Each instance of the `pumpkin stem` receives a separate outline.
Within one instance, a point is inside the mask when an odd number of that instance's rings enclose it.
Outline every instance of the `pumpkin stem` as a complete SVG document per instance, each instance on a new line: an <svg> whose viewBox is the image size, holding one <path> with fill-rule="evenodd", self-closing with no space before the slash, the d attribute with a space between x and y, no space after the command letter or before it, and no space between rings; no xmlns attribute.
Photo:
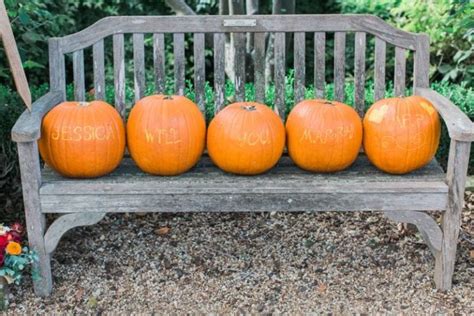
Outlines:
<svg viewBox="0 0 474 316"><path fill-rule="evenodd" d="M323 102L325 104L334 105L334 103L330 101L326 100Z"/></svg>
<svg viewBox="0 0 474 316"><path fill-rule="evenodd" d="M240 107L245 110L250 112L251 111L255 111L256 109L257 108L253 105L245 105Z"/></svg>
<svg viewBox="0 0 474 316"><path fill-rule="evenodd" d="M86 107L89 106L90 103L85 101L82 101L77 104L82 107Z"/></svg>
<svg viewBox="0 0 474 316"><path fill-rule="evenodd" d="M173 100L173 96L171 95L165 95L164 98L164 100Z"/></svg>

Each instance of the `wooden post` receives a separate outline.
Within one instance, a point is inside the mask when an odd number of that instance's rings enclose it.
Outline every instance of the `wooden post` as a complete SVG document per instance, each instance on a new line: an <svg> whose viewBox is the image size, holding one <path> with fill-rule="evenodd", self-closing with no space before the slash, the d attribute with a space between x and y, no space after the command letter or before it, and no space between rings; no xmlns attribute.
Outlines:
<svg viewBox="0 0 474 316"><path fill-rule="evenodd" d="M0 0L0 37L2 40L13 77L19 96L20 95L28 109L31 111L31 107L32 103L30 90L28 84L26 77L19 54L18 50L13 34L12 28L8 18L7 12L3 0Z"/></svg>
<svg viewBox="0 0 474 316"><path fill-rule="evenodd" d="M464 190L465 188L471 143L459 141L452 139L451 141L446 181L449 186L448 201L447 209L443 215L442 223L443 237L441 246L441 250L436 257L435 270L435 279L436 287L441 290L446 291L450 289L452 285L452 278L454 271L457 245L461 221L461 216L464 200Z"/></svg>
<svg viewBox="0 0 474 316"><path fill-rule="evenodd" d="M33 282L36 295L46 297L52 292L52 279L50 263L50 255L46 252L44 239L46 222L44 214L41 211L39 191L41 183L41 179L39 157L37 141L18 143L18 151L21 174L21 178L28 236L30 246L37 254L40 260L34 265L39 271L40 279Z"/></svg>

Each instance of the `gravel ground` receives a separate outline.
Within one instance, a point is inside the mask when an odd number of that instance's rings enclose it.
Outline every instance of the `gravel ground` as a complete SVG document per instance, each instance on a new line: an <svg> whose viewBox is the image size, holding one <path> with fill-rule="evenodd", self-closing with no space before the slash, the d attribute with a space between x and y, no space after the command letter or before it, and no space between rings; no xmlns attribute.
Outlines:
<svg viewBox="0 0 474 316"><path fill-rule="evenodd" d="M95 226L75 229L64 237L53 257L55 288L51 298L41 299L34 296L31 281L27 280L21 287L12 287L10 315L30 313L64 313L97 314L103 312L145 313L154 311L160 313L247 313L285 313L331 312L337 314L353 312L426 313L451 313L474 314L474 194L469 192L466 196L467 205L463 215L463 227L452 291L446 294L434 290L432 277L434 260L417 233L389 221L377 213L307 213L293 214L283 213L245 214L175 214L119 215L109 216Z"/></svg>

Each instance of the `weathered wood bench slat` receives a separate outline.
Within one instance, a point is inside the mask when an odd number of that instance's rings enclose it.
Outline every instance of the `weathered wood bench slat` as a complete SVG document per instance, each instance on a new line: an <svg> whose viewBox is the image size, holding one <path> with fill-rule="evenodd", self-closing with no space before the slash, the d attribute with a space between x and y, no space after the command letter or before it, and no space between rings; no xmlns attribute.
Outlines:
<svg viewBox="0 0 474 316"><path fill-rule="evenodd" d="M235 77L234 84L235 82L235 99L237 102L241 102L245 100L245 91L246 73L245 75L246 67L246 49L245 51L246 40L245 33L239 33L241 32L231 34L235 47L234 61Z"/></svg>
<svg viewBox="0 0 474 316"><path fill-rule="evenodd" d="M344 102L344 98L345 92L344 94L345 80L345 61L346 39L346 32L335 32L334 47L334 97L336 101Z"/></svg>
<svg viewBox="0 0 474 316"><path fill-rule="evenodd" d="M27 110L23 112L15 124L12 130L12 140L16 142L36 142L40 138L42 119L46 113L50 111L55 106L65 100L62 91L51 91L46 94L34 102L32 106L32 111Z"/></svg>
<svg viewBox="0 0 474 316"><path fill-rule="evenodd" d="M60 39L53 38L48 41L49 47L49 63L50 83L51 91L60 91L62 94L62 99L66 101L66 85L65 62L65 58L63 53L60 48Z"/></svg>
<svg viewBox="0 0 474 316"><path fill-rule="evenodd" d="M324 32L315 32L314 35L314 76L315 98L325 99L325 59L326 33Z"/></svg>
<svg viewBox="0 0 474 316"><path fill-rule="evenodd" d="M165 67L165 50L164 33L154 33L153 36L153 61L154 67L155 85L155 89L156 93L161 94L165 93L166 76Z"/></svg>
<svg viewBox="0 0 474 316"><path fill-rule="evenodd" d="M361 117L363 117L365 109L365 76L366 72L365 65L366 55L365 57L366 47L366 32L355 32L355 45L354 68L354 85L355 83L354 96L355 108Z"/></svg>
<svg viewBox="0 0 474 316"><path fill-rule="evenodd" d="M185 45L184 33L174 33L173 36L174 65L175 94L180 95L184 95L185 81L185 52L184 43Z"/></svg>
<svg viewBox="0 0 474 316"><path fill-rule="evenodd" d="M105 78L104 55L104 39L97 41L93 46L93 59L94 81L94 85L95 99L100 100L105 100Z"/></svg>
<svg viewBox="0 0 474 316"><path fill-rule="evenodd" d="M41 206L44 213L95 212L258 212L281 211L288 212L301 211L371 211L375 210L388 211L411 211L436 210L446 205L447 200L446 193L433 193L421 192L367 194L363 193L319 193L296 193L281 192L277 193L261 193L195 194L151 194L119 195L43 195L41 201Z"/></svg>
<svg viewBox="0 0 474 316"><path fill-rule="evenodd" d="M474 123L463 113L459 107L455 105L446 97L431 89L418 87L414 91L414 93L428 99L434 106L446 124L448 130L449 136L453 139L466 142L474 141Z"/></svg>
<svg viewBox="0 0 474 316"><path fill-rule="evenodd" d="M354 32L358 31L370 33L379 37L390 44L408 49L415 49L419 35L403 31L390 26L378 17L367 15L282 15L277 16L267 15L256 15L251 17L243 15L235 15L231 17L227 16L130 16L109 17L101 20L80 32L60 38L60 47L65 54L92 45L98 38L102 38L119 33L154 33L158 30L164 33L184 33L203 32L207 33L230 32ZM232 26L224 26L224 22L228 20L250 20L257 20L256 25Z"/></svg>
<svg viewBox="0 0 474 316"><path fill-rule="evenodd" d="M285 63L286 59L285 48L286 50L285 41L285 33L279 32L274 34L274 75L275 95L274 104L275 110L280 116L283 121L285 120L286 110L285 98L286 74L286 67Z"/></svg>
<svg viewBox="0 0 474 316"><path fill-rule="evenodd" d="M128 206L130 211L212 211L216 210L235 211L250 211L277 210L285 211L350 210L427 210L440 209L446 202L448 188L444 181L444 174L435 160L425 167L412 174L401 176L394 176L378 171L370 164L365 156L361 155L349 170L334 174L313 174L297 168L287 156L283 157L274 169L258 177L235 176L223 172L212 164L208 157L203 157L197 166L189 172L177 177L158 177L145 174L138 169L130 158L126 158L118 169L110 175L99 179L75 180L62 177L47 168L43 170L43 183L41 190L43 212L63 212L59 206L67 200L68 209L81 209L86 202L96 205L87 211L121 212ZM273 201L270 206L268 198ZM258 204L254 200L262 200Z"/></svg>
<svg viewBox="0 0 474 316"><path fill-rule="evenodd" d="M395 47L395 65L394 88L394 96L405 96L406 78L406 50L399 47Z"/></svg>
<svg viewBox="0 0 474 316"><path fill-rule="evenodd" d="M413 84L414 90L417 88L429 88L429 79L430 55L429 39L428 35L424 34L418 34L416 38L415 47L416 51L414 53L414 69ZM397 45L395 46L404 47L401 45Z"/></svg>
<svg viewBox="0 0 474 316"><path fill-rule="evenodd" d="M375 37L375 49L374 84L374 97L375 101L377 101L384 98L385 94L386 87L385 83L386 63L386 42L378 37Z"/></svg>
<svg viewBox="0 0 474 316"><path fill-rule="evenodd" d="M223 172L214 165L207 155L203 156L198 163L191 171L176 177L154 177L139 171L133 160L129 157L124 158L119 167L113 172L105 177L94 179L71 179L65 178L53 171L47 166L43 170L42 174L44 185L41 190L50 183L75 183L79 182L88 183L97 183L109 181L113 183L122 181L119 179L130 177L148 179L155 181L180 181L185 178L205 178L204 175L210 173L232 181L259 181L259 179L266 179L277 175L286 176L288 180L303 179L325 183L336 176L339 181L344 181L351 178L358 178L362 181L367 182L375 181L380 182L395 182L438 181L443 182L445 177L444 173L436 160L433 160L426 166L409 174L403 175L391 175L380 171L372 165L365 155L361 154L349 169L336 173L320 174L311 173L296 167L293 161L286 154L281 158L275 167L268 172L257 177L253 177L237 176Z"/></svg>
<svg viewBox="0 0 474 316"><path fill-rule="evenodd" d="M295 32L294 37L294 62L295 80L294 84L295 94L295 103L298 103L304 99L305 93L305 61L306 39L306 33L302 32Z"/></svg>
<svg viewBox="0 0 474 316"><path fill-rule="evenodd" d="M133 36L133 50L134 72L134 80L135 102L136 102L145 96L145 63L144 40L144 35L140 33L134 33Z"/></svg>
<svg viewBox="0 0 474 316"><path fill-rule="evenodd" d="M341 181L355 177L361 177L362 181L395 182L416 181L416 179L423 181L444 181L444 175L441 168L438 163L434 160L424 167L409 174L401 176L387 174L378 170L370 163L365 155L361 154L351 167L335 174L313 174L296 167L290 158L286 154L282 157L274 168L269 172L261 175L257 178L264 178L276 175L284 176L288 180L301 179L305 174L312 181L322 181L322 184L331 179L336 175ZM248 181L248 177L238 176L230 174L224 173L217 168L207 156L204 156L193 169L193 172L188 172L174 179L179 180L185 178L203 179L202 174L209 174L220 175L225 179L229 179L232 181ZM141 177L145 180L148 179L164 181L173 181L174 178L152 177L145 173L138 171L136 166L129 156L122 161L122 162L117 170L103 178L99 181L121 182L120 178L125 178L131 176L135 178ZM71 180L60 176L46 166L43 170L42 176L44 180L45 185L50 182L65 181L96 183L98 179L91 179ZM256 181L256 177L251 181Z"/></svg>
<svg viewBox="0 0 474 316"><path fill-rule="evenodd" d="M223 172L214 166L208 157L204 157L198 166L189 172L178 177L158 177L145 174L138 169L130 158L125 159L117 171L108 176L99 179L77 180L65 178L48 169L43 170L43 184L40 191L41 195L84 195L82 196L104 194L118 195L129 194L133 195L186 194L208 194L212 195L245 193L252 194L275 194L279 193L298 194L332 194L334 199L338 199L337 195L371 195L382 194L405 195L405 198L413 198L412 193L420 194L439 195L446 198L447 187L444 181L444 175L438 164L434 160L426 167L413 174L405 176L392 176L376 170L367 160L365 156L361 155L354 165L349 170L334 174L313 174L302 170L294 166L288 157L283 157L278 166L262 176L254 177L233 176ZM421 209L426 209L433 201L425 200L426 205Z"/></svg>
<svg viewBox="0 0 474 316"><path fill-rule="evenodd" d="M73 53L73 68L74 90L74 97L76 101L85 101L85 85L84 62L84 54L82 49Z"/></svg>
<svg viewBox="0 0 474 316"><path fill-rule="evenodd" d="M259 33L255 33L254 38L254 48L255 52L254 59L254 76L255 92L255 96L256 102L265 103L265 46L266 48L265 41L266 33L261 32Z"/></svg>
<svg viewBox="0 0 474 316"><path fill-rule="evenodd" d="M204 33L194 33L194 81L195 101L201 111L205 115L205 40Z"/></svg>
<svg viewBox="0 0 474 316"><path fill-rule="evenodd" d="M282 175L273 174L266 178L243 181L237 178L235 182L217 173L211 175L216 179L211 179L210 174L202 174L202 178L192 177L183 177L178 180L156 179L130 176L129 181L113 182L75 182L69 183L62 180L61 184L65 187L59 188L59 183L46 183L41 191L41 195L89 195L93 194L116 195L125 195L186 194L208 194L212 195L242 193L271 193L320 194L324 193L333 194L376 194L397 193L401 194L410 193L437 193L442 195L447 193L447 187L441 180L425 181L388 182L366 181L362 178L349 180L342 184L336 182L337 179L328 179L326 183L322 184L316 180L306 179L304 174L284 182L277 182ZM243 188L237 188L236 185L243 185Z"/></svg>
<svg viewBox="0 0 474 316"><path fill-rule="evenodd" d="M125 120L126 105L125 100L125 61L124 38L124 34L118 34L113 36L113 49L114 77L115 105L116 109L120 113L121 117Z"/></svg>
<svg viewBox="0 0 474 316"><path fill-rule="evenodd" d="M215 106L215 113L219 112L223 108L225 101L224 89L225 89L225 33L215 33L214 36L214 86L215 98L214 102Z"/></svg>

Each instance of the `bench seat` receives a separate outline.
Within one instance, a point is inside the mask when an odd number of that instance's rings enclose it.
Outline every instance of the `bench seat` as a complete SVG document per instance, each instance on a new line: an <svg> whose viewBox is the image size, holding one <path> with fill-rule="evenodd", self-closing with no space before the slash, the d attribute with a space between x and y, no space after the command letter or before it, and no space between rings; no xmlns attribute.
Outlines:
<svg viewBox="0 0 474 316"><path fill-rule="evenodd" d="M40 189L42 213L99 212L152 212L251 211L336 211L377 210L389 211L430 210L442 210L446 208L448 188L445 182L445 175L436 160L416 172L401 176L383 173L372 166L365 155L361 154L353 165L345 171L332 174L315 174L298 169L287 155L283 156L276 167L265 174L258 176L240 176L227 174L213 165L208 156L204 156L195 168L184 174L174 177L164 177L148 175L139 170L131 158L126 157L115 171L107 176L96 179L66 179L47 167L42 170L42 184Z"/></svg>

